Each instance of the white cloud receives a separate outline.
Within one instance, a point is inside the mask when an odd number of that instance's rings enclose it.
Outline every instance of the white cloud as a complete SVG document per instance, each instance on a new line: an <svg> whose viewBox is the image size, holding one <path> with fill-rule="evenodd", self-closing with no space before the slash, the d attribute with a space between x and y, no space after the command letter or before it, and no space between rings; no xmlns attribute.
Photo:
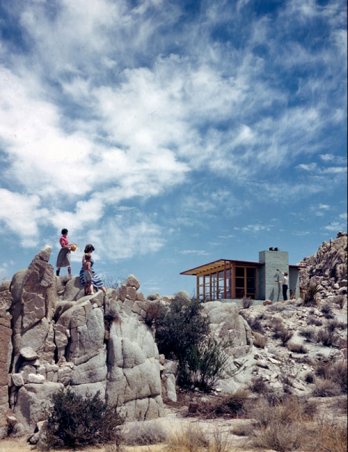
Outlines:
<svg viewBox="0 0 348 452"><path fill-rule="evenodd" d="M234 227L235 230L240 230L244 232L249 232L256 233L264 231L269 231L271 230L271 226L260 224L250 224L240 227Z"/></svg>
<svg viewBox="0 0 348 452"><path fill-rule="evenodd" d="M345 231L347 229L347 225L342 222L338 221L334 221L324 227L325 230L337 232L341 231Z"/></svg>
<svg viewBox="0 0 348 452"><path fill-rule="evenodd" d="M319 155L320 159L324 161L325 162L329 162L335 160L335 156L333 154L325 153L326 154L321 154Z"/></svg>
<svg viewBox="0 0 348 452"><path fill-rule="evenodd" d="M21 237L21 244L25 247L36 246L39 242L39 227L43 225L47 224L48 210L40 207L40 200L38 196L34 195L23 195L18 193L14 193L0 188L0 203L1 207L0 212L0 223L4 224L6 229L16 233Z"/></svg>
<svg viewBox="0 0 348 452"><path fill-rule="evenodd" d="M91 242L94 244L99 254L114 262L131 257L144 255L148 253L154 253L158 251L164 246L166 238L163 230L156 224L152 222L143 215L139 214L128 216L121 214L100 224L97 229L90 228L85 230L84 235L86 243Z"/></svg>
<svg viewBox="0 0 348 452"><path fill-rule="evenodd" d="M186 249L184 250L179 251L180 254L187 255L204 256L210 255L209 254L208 252L204 250Z"/></svg>

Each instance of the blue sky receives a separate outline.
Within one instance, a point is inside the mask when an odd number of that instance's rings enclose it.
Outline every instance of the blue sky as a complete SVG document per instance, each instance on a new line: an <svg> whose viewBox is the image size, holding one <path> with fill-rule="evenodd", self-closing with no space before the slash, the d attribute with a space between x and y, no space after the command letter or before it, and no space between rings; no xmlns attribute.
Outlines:
<svg viewBox="0 0 348 452"><path fill-rule="evenodd" d="M90 241L95 245L96 269L110 281L122 279L132 273L138 277L144 294L158 292L164 295L186 290L193 296L195 284L194 277L178 275L181 271L218 259L258 260L258 252L273 245L289 252L290 263L295 263L314 253L322 241L335 237L338 231L346 229L347 151L346 106L347 65L346 0L216 0L212 1L154 0L0 0L0 279L7 278L28 265L35 254L47 243L53 247L51 263L55 264L60 230L66 226L71 240L78 243L79 249L73 256L73 272L78 274L82 248Z"/></svg>

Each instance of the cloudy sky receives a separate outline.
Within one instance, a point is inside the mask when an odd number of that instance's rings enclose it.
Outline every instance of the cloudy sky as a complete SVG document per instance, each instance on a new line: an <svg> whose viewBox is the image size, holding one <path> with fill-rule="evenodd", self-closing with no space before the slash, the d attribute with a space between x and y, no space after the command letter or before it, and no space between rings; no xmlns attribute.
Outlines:
<svg viewBox="0 0 348 452"><path fill-rule="evenodd" d="M82 248L90 241L95 245L96 269L110 281L120 280L132 273L139 278L143 293L171 294L183 289L193 295L195 284L194 277L178 275L181 271L220 258L258 261L258 252L273 245L289 252L290 263L295 263L314 253L322 241L335 237L337 232L346 229L346 92L347 70L346 0L0 0L0 279L7 278L30 263L33 256L47 243L53 247L51 262L55 265L60 229L68 227L70 240L78 243L80 249L74 254L73 271L78 274Z"/></svg>

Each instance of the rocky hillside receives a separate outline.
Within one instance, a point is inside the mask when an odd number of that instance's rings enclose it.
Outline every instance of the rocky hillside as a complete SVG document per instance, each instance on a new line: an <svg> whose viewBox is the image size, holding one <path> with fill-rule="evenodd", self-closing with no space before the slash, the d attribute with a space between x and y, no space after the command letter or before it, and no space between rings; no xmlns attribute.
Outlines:
<svg viewBox="0 0 348 452"><path fill-rule="evenodd" d="M54 276L53 267L49 262L51 250L47 248L39 252L27 269L16 273L11 282L5 282L0 287L0 436L4 437L10 431L18 435L26 431L33 431L37 423L44 420L47 401L52 393L63 387L69 386L80 394L100 392L107 403L113 404L116 400L124 406L128 419L145 420L162 416L167 401L176 402L176 379L177 363L159 354L155 338L155 330L145 321L154 304L170 305L172 298L156 296L146 299L139 290L141 283L132 275L117 289L108 289L105 297L101 292L85 297L78 278L67 279ZM270 391L276 394L292 393L296 395L315 396L337 395L347 392L346 370L347 366L347 234L339 233L336 239L322 244L315 255L304 259L301 271L301 284L303 291L315 286L312 297L267 305L257 305L247 308L233 303L211 302L203 304L205 314L209 320L211 335L224 344L226 363L221 377L215 387L215 394L230 394L244 388L257 394Z"/></svg>
<svg viewBox="0 0 348 452"><path fill-rule="evenodd" d="M339 232L334 240L330 240L322 243L314 256L304 258L300 265L302 268L300 272L301 287L305 290L311 284L317 284L319 291L318 296L323 300L331 300L338 295L347 295L347 233Z"/></svg>

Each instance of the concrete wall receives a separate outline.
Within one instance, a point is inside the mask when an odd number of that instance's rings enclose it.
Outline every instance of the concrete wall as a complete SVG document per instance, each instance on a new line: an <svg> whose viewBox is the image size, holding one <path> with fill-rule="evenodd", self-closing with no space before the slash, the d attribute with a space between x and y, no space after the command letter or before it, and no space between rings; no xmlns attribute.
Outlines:
<svg viewBox="0 0 348 452"><path fill-rule="evenodd" d="M264 268L259 271L259 283L260 297L273 301L282 301L282 290L281 283L279 280L279 274L276 269L278 269L283 272L289 273L288 252L282 251L268 251L259 251L259 262L264 264Z"/></svg>

